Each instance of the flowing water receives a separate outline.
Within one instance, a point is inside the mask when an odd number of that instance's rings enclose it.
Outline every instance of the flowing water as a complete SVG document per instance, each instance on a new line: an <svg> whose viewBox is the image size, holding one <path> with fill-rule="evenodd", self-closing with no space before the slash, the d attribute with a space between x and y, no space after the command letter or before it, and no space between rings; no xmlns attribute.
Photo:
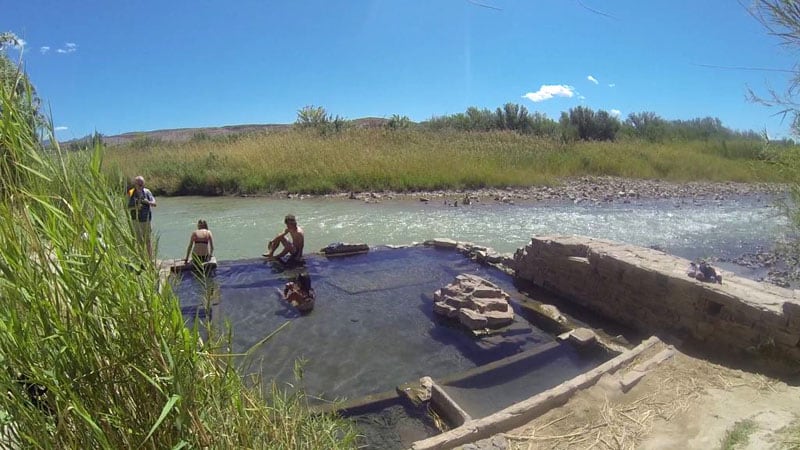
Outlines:
<svg viewBox="0 0 800 450"><path fill-rule="evenodd" d="M634 200L630 203L622 203L574 205L569 203L531 204L514 205L491 201L484 201L458 207L446 206L441 200L426 202L402 200L367 203L356 200L322 198L281 200L261 198L217 197L159 198L152 227L159 238L159 258L184 257L189 235L200 217L207 220L215 238L216 254L219 260L259 257L264 252L266 241L282 230L284 214L294 213L306 233L306 253L313 252L333 242L365 243L371 245L402 245L439 237L445 237L491 247L500 252L512 252L530 242L531 235L574 234L615 240L643 246L655 246L673 254L691 259L714 256L731 258L771 244L784 236L787 222L768 197L752 196L698 203L676 200Z"/></svg>

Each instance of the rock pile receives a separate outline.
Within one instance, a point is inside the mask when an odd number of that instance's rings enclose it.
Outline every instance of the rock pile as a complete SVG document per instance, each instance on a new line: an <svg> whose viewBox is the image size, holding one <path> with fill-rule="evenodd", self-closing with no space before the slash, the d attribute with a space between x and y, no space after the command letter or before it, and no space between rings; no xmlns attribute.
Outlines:
<svg viewBox="0 0 800 450"><path fill-rule="evenodd" d="M503 291L495 284L478 276L467 274L456 275L454 282L434 292L434 302L433 309L436 314L457 320L463 325L471 330L476 330L488 328L500 328L509 324L513 321L514 313L508 302L509 295Z"/></svg>

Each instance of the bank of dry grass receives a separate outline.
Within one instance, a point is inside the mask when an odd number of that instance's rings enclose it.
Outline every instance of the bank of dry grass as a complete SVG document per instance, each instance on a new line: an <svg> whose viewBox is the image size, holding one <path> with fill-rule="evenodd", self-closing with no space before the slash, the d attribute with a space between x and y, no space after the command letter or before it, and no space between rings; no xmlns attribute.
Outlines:
<svg viewBox="0 0 800 450"><path fill-rule="evenodd" d="M316 194L346 191L405 191L543 185L563 177L590 175L608 175L644 179L730 181L784 181L783 175L772 165L760 158L763 144L756 141L713 142L705 141L654 143L639 141L562 143L556 140L505 132L480 133L375 129L349 129L337 134L322 135L312 130L289 130L247 135L232 139L198 139L181 143L146 141L108 148L105 170L129 177L144 173L149 184L165 195L202 194L267 193L281 191Z"/></svg>

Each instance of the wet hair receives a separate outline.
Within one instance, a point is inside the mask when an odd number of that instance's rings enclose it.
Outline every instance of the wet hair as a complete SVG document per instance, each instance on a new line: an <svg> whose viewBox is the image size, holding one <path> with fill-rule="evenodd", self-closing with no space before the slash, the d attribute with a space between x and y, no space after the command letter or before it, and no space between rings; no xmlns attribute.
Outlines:
<svg viewBox="0 0 800 450"><path fill-rule="evenodd" d="M311 280L310 276L307 272L303 272L298 274L296 278L296 283L298 284L302 291L307 292L311 290Z"/></svg>
<svg viewBox="0 0 800 450"><path fill-rule="evenodd" d="M296 219L294 215L293 214L289 214L285 216L284 223L287 224L292 223L296 223Z"/></svg>
<svg viewBox="0 0 800 450"><path fill-rule="evenodd" d="M208 227L207 223L204 219L200 219L199 221L198 219L198 228L201 229L208 229Z"/></svg>

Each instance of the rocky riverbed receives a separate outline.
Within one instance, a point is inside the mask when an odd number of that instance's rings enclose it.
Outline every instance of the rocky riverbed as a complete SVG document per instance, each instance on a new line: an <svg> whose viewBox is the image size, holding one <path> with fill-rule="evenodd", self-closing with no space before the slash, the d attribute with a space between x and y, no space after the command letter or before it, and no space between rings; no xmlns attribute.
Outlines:
<svg viewBox="0 0 800 450"><path fill-rule="evenodd" d="M794 245L787 243L780 243L775 245L772 249L763 249L756 252L744 254L726 261L735 264L754 270L757 270L764 274L759 281L765 281L782 287L795 289L800 288L800 250Z"/></svg>
<svg viewBox="0 0 800 450"><path fill-rule="evenodd" d="M443 200L454 202L467 198L471 201L532 202L555 201L570 201L576 203L629 202L633 199L669 199L722 200L731 196L754 195L777 195L787 191L788 186L772 183L702 182L692 182L680 183L668 181L631 179L605 176L606 177L585 177L565 179L555 185L543 186L426 191L408 192L345 192L326 195L330 197L348 197L352 199L371 202L386 200L417 199L422 201ZM280 195L291 197L307 197L304 195L284 193Z"/></svg>

